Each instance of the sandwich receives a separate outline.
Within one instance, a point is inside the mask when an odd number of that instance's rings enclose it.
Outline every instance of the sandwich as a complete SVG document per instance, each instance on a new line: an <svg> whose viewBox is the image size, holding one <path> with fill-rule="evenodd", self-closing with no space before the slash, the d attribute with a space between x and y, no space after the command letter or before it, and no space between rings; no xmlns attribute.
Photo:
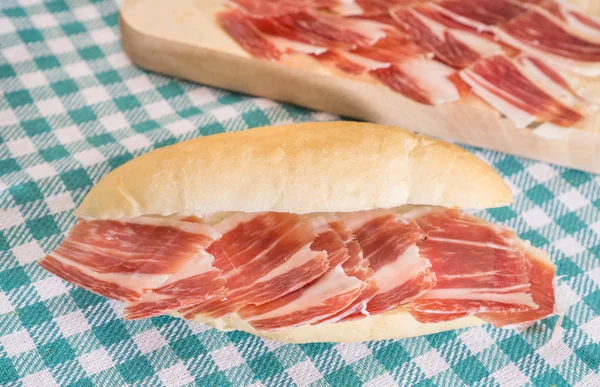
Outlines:
<svg viewBox="0 0 600 387"><path fill-rule="evenodd" d="M499 327L527 326L555 313L555 268L545 253L519 238L513 231L464 212L507 205L512 201L511 191L492 167L458 146L393 127L353 122L326 122L260 128L201 137L149 152L123 165L106 175L89 193L74 214L79 219L63 242L39 263L44 269L84 289L125 303L124 317L133 319L170 315L209 324L220 330L238 330L284 342L347 342L409 337L489 323Z"/></svg>

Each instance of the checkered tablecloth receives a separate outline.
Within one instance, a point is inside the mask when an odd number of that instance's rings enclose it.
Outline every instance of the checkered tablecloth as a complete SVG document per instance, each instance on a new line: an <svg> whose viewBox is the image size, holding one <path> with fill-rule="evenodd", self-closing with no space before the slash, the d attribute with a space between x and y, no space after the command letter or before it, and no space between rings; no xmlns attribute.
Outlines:
<svg viewBox="0 0 600 387"><path fill-rule="evenodd" d="M281 345L239 332L222 333L206 326L166 317L130 322L122 320L121 305L72 286L42 270L35 262L56 246L74 222L73 210L93 184L115 167L144 152L193 137L269 124L335 119L329 115L176 80L142 71L131 64L119 43L118 5L111 0L87 1L0 0L0 386L102 385L287 386L291 385L374 386L416 385L421 386L600 386L600 177L489 151L469 148L500 171L517 196L512 207L485 211L483 217L515 228L520 236L549 251L561 277L558 289L565 312L563 340L549 341L556 316L522 333L485 326L411 339L352 344Z"/></svg>

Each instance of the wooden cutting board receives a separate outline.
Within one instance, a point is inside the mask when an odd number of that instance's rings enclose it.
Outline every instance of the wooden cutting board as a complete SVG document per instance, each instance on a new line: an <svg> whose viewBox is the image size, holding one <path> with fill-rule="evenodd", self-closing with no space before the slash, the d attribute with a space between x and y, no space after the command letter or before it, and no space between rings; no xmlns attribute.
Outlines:
<svg viewBox="0 0 600 387"><path fill-rule="evenodd" d="M121 30L124 49L135 64L149 70L218 87L295 104L362 120L402 127L448 140L495 150L600 174L600 112L586 120L583 129L561 130L558 138L536 135L533 130L516 128L513 123L477 101L464 101L431 107L417 103L381 85L357 80L320 65L318 61L304 55L292 55L277 63L252 58L216 24L215 13L223 8L219 0L125 0L121 12ZM600 16L600 0L577 0L578 5L588 13ZM600 94L600 79L584 81Z"/></svg>

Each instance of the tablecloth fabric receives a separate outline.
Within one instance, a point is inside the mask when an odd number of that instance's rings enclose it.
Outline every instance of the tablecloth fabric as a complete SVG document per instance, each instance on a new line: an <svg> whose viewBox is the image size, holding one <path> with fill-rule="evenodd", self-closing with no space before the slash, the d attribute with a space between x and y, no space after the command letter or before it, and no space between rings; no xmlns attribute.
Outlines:
<svg viewBox="0 0 600 387"><path fill-rule="evenodd" d="M72 286L41 269L35 262L58 244L75 220L71 213L95 182L111 170L141 153L193 137L271 124L336 119L330 115L168 78L138 69L126 57L119 42L118 4L110 0L80 1L1 0L0 13L0 385L13 386L91 385L110 386L124 385L277 386L299 385L366 386L503 386L600 386L600 177L489 151L468 148L497 168L517 197L513 206L481 212L483 217L515 228L520 236L549 251L561 277L558 289L565 312L563 339L550 341L555 316L522 333L487 326L410 339L351 344L282 345L239 332L223 333L206 326L166 317L131 322L122 320L122 305Z"/></svg>

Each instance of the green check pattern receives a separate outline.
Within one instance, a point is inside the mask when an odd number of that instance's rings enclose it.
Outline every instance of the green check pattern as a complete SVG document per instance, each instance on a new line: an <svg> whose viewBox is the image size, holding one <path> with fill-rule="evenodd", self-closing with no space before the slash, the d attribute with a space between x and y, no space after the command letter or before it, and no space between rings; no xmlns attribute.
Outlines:
<svg viewBox="0 0 600 387"><path fill-rule="evenodd" d="M93 184L112 169L145 152L197 136L278 123L336 119L330 115L185 82L142 71L131 64L119 43L118 5L111 0L87 1L1 0L0 13L0 386L159 386L197 385L202 386L425 386L600 386L600 177L480 149L469 148L496 168L511 186L517 198L511 207L486 211L481 216L517 229L520 236L549 251L558 268L560 302L565 313L562 339L550 341L556 316L524 332L482 327L410 339L351 344L283 345L238 332L222 333L203 325L166 317L131 322L123 321L121 305L74 287L42 270L35 262L54 248L74 223L73 211Z"/></svg>

